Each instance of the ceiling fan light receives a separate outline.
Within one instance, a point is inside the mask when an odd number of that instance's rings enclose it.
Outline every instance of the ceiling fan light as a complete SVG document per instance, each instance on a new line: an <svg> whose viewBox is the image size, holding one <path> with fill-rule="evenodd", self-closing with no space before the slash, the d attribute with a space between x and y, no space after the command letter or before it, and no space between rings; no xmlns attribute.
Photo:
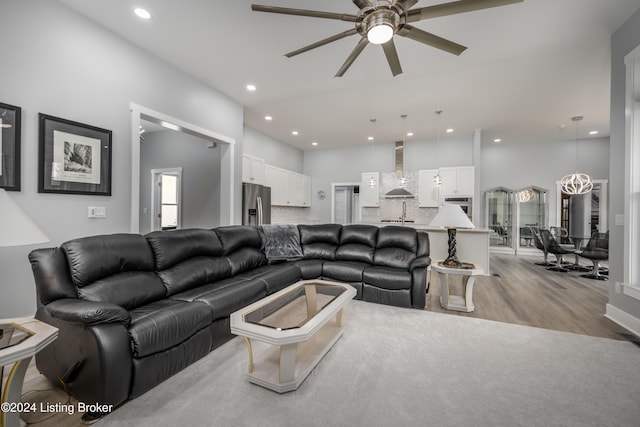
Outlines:
<svg viewBox="0 0 640 427"><path fill-rule="evenodd" d="M389 41L393 36L394 32L393 27L387 24L379 24L371 27L367 32L367 38L370 43L375 44L383 44Z"/></svg>

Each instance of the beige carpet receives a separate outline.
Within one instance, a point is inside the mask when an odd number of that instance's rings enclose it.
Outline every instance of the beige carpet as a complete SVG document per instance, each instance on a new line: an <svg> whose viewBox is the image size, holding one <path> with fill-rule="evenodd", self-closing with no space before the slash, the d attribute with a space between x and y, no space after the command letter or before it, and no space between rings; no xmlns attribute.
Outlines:
<svg viewBox="0 0 640 427"><path fill-rule="evenodd" d="M157 427L162 426L489 426L617 426L640 426L640 349L631 343L484 320L353 301L345 311L345 335L318 365L297 391L281 395L246 382L245 376L248 357L243 341L235 338L206 357L147 393L121 407L95 425L102 427L115 426Z"/></svg>

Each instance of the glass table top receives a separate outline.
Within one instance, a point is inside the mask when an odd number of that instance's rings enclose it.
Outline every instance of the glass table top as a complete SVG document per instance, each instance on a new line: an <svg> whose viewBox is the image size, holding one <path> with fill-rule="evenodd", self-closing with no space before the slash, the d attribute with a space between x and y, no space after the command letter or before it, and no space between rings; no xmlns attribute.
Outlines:
<svg viewBox="0 0 640 427"><path fill-rule="evenodd" d="M278 330L283 330L299 328L303 326L325 307L346 291L345 287L319 282L308 282L259 307L244 315L244 321L250 323L264 326Z"/></svg>
<svg viewBox="0 0 640 427"><path fill-rule="evenodd" d="M25 328L13 323L9 323L7 324L0 324L0 350L17 345L24 341L28 338L34 334Z"/></svg>

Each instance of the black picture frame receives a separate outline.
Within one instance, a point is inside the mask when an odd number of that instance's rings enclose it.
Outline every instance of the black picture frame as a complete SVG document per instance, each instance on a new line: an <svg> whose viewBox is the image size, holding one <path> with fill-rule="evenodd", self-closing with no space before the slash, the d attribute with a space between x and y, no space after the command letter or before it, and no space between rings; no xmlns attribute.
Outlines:
<svg viewBox="0 0 640 427"><path fill-rule="evenodd" d="M112 136L112 131L73 121L39 113L39 134L38 193L56 193L111 196Z"/></svg>
<svg viewBox="0 0 640 427"><path fill-rule="evenodd" d="M21 185L21 107L0 103L0 187L8 191L20 191Z"/></svg>

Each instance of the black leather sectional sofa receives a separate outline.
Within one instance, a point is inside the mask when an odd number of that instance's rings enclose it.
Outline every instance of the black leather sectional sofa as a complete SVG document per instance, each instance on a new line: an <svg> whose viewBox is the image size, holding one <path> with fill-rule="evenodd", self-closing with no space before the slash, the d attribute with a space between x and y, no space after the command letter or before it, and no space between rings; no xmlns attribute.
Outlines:
<svg viewBox="0 0 640 427"><path fill-rule="evenodd" d="M154 232L146 235L118 234L80 238L66 242L58 248L38 249L29 255L35 279L38 302L36 317L59 328L59 339L36 356L37 369L56 384L64 383L72 395L82 402L116 406L143 393L205 355L232 337L229 328L229 317L232 312L303 279L321 278L349 283L357 289L357 298L372 302L424 309L427 286L427 268L430 264L428 235L410 228L394 226L379 228L374 226L325 224L297 227L304 259L288 262L270 263L264 252L264 234L261 229L247 226L227 226L211 230L195 229Z"/></svg>

